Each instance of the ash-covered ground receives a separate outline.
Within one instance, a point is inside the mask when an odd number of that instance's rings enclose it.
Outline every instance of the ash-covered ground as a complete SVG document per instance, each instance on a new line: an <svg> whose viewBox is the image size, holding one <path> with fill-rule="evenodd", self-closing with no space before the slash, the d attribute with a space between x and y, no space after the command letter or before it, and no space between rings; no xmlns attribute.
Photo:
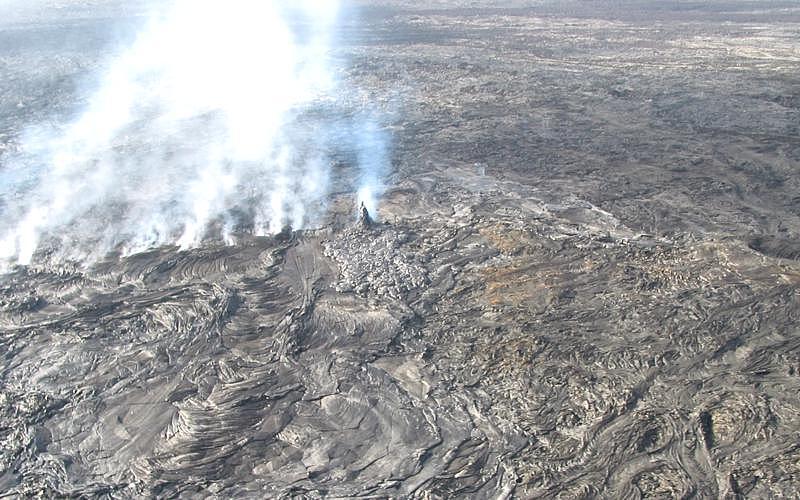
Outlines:
<svg viewBox="0 0 800 500"><path fill-rule="evenodd" d="M489 2L484 1L368 2L342 31L342 55L350 61L346 78L369 90L370 99L392 111L392 170L376 224L356 224L348 183L332 191L328 219L322 227L183 251L170 246L124 258L110 258L88 269L40 261L14 269L0 281L0 488L6 496L296 498L793 498L800 487L800 9L792 1L641 1ZM76 83L96 64L126 18L140 15L133 3L60 2L39 10L24 9L0 24L0 159L7 162L25 124L69 112L78 95ZM341 163L336 178L347 179L351 171Z"/></svg>

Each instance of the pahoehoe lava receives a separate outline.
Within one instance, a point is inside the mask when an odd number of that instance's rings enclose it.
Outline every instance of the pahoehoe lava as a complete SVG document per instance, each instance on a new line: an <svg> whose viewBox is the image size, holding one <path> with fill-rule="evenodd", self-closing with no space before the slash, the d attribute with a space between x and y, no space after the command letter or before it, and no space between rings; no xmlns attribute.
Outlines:
<svg viewBox="0 0 800 500"><path fill-rule="evenodd" d="M342 49L352 61L347 78L367 86L373 100L395 106L393 172L376 218L356 220L351 192L334 189L327 218L319 228L186 250L166 246L124 258L110 257L89 268L43 262L13 269L0 280L0 489L7 497L432 498L793 498L800 487L800 133L800 9L791 1L629 2L409 1L368 2L341 31ZM76 90L67 83L97 61L104 27L126 13L121 4L68 2L55 14L0 22L0 163L15 149L23 123L66 109ZM50 32L67 32L71 50L46 41Z"/></svg>

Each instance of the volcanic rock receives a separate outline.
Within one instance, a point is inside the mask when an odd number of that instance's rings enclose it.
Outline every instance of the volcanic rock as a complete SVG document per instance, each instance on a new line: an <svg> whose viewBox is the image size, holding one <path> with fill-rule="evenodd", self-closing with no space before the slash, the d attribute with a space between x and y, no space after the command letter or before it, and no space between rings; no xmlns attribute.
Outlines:
<svg viewBox="0 0 800 500"><path fill-rule="evenodd" d="M800 215L798 207L800 15L788 1L650 2L393 0L368 3L342 30L341 56L352 62L346 77L365 86L368 99L397 107L391 172L379 217L393 222L375 229L363 205L353 225L353 187L332 190L331 212L318 228L291 231L279 238L241 236L234 247L211 244L188 250L164 247L83 267L43 258L13 269L0 280L0 489L5 497L158 498L794 498L800 484ZM9 152L27 123L56 109L66 113L78 90L63 82L82 75L106 53L95 46L109 18L125 15L132 2L59 2L59 7L15 23L0 19L0 138ZM57 45L51 40L60 33L82 45Z"/></svg>

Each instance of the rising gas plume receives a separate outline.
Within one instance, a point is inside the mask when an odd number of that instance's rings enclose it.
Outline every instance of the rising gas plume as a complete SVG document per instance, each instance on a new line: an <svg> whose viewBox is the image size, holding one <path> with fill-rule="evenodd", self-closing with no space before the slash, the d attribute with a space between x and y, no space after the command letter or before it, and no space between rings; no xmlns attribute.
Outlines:
<svg viewBox="0 0 800 500"><path fill-rule="evenodd" d="M343 15L339 2L328 0L276 1L248 0L178 0L155 9L136 39L106 66L84 109L66 124L31 126L23 135L20 152L4 160L0 232L0 259L27 265L39 255L52 259L91 262L113 251L132 253L163 244L176 244L188 249L211 237L232 243L238 233L273 234L288 226L299 228L314 226L324 213L332 173L330 166L337 150L348 150L359 170L349 185L374 215L388 158L387 138L373 109L342 109L353 91L340 79L341 59L336 59L337 26ZM342 114L338 119L324 118L332 114Z"/></svg>

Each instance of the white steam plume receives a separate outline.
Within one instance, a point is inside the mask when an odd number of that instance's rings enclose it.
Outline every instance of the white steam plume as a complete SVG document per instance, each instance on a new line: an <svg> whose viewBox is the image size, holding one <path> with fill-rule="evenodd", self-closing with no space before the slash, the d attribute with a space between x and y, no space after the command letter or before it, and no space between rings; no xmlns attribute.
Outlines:
<svg viewBox="0 0 800 500"><path fill-rule="evenodd" d="M360 206L362 203L373 217L377 216L377 208L378 200L383 193L384 188L383 181L389 161L387 146L388 142L384 132L379 127L377 122L373 117L360 121L362 126L357 132L357 142L356 147L358 154L358 162L361 172L357 197Z"/></svg>
<svg viewBox="0 0 800 500"><path fill-rule="evenodd" d="M110 64L86 109L72 122L58 128L32 127L24 136L21 154L7 160L0 173L2 201L0 229L0 259L27 265L45 240L53 258L92 261L115 249L127 254L170 242L185 248L196 246L212 233L230 242L237 231L271 235L288 225L298 229L318 222L323 212L330 179L330 157L343 135L350 136L361 173L355 188L359 200L375 213L388 158L386 139L376 118L356 119L335 131L314 109L337 110L337 96L348 93L331 59L340 12L338 0L177 0L157 10L135 42Z"/></svg>

